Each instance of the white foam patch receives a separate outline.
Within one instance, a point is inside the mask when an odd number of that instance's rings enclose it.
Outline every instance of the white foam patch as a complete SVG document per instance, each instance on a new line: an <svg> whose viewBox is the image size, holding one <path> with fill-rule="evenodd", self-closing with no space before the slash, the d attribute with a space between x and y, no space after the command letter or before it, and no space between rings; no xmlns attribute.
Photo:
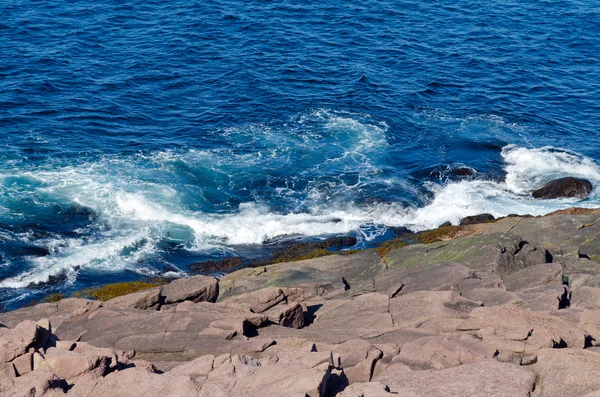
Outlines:
<svg viewBox="0 0 600 397"><path fill-rule="evenodd" d="M24 288L32 284L47 282L51 276L63 274L68 279L74 277L76 269L90 267L98 270L113 271L128 269L133 271L137 271L136 265L139 260L154 253L155 251L153 244L147 240L147 232L142 232L128 237L120 236L86 244L83 240L75 239L64 240L47 243L58 248L58 254L30 259L30 262L33 266L31 270L10 278L5 279L0 282L0 288ZM125 256L121 255L124 249L135 246L141 242L143 243L141 247L136 247L132 254Z"/></svg>
<svg viewBox="0 0 600 397"><path fill-rule="evenodd" d="M570 176L589 179L596 186L600 181L600 168L593 160L582 155L568 150L549 147L530 149L511 145L504 147L501 154L506 164L506 186L513 191L519 193L524 193L542 186L549 181L566 176Z"/></svg>
<svg viewBox="0 0 600 397"><path fill-rule="evenodd" d="M145 274L154 274L154 270L141 264L145 259L159 254L158 244L166 237L182 243L192 250L205 251L246 244L258 244L285 236L313 236L359 232L364 240L371 240L384 232L382 226L404 226L416 231L434 228L447 221L457 224L464 216L489 213L497 217L513 213L539 215L574 205L591 207L600 205L596 188L589 200L580 203L573 200L534 200L528 192L553 179L568 175L590 179L595 186L600 185L600 169L591 159L570 151L546 147L536 149L508 146L501 150L507 175L504 182L474 180L427 185L434 197L420 208L409 208L393 203L363 206L348 202L331 201L331 193L311 181L304 192L282 187L278 190L283 197L303 194L302 204L309 203L310 211L275 214L268 206L255 202L241 204L236 212L217 214L191 210L182 204L178 186L158 177L142 167L138 162L150 163L154 170L167 173L172 171L173 163L182 162L192 167L202 167L224 173L243 169L249 162L265 173L272 165L266 157L274 151L284 151L291 138L280 135L267 138L263 155L243 153L238 155L229 151L188 151L181 153L167 151L125 159L105 159L99 162L57 169L20 172L18 176L24 176L38 182L33 191L40 197L52 197L56 202L81 205L93 209L97 217L98 230L88 236L82 229L83 237L42 241L53 251L50 256L28 259L31 269L0 282L0 288L22 288L34 283L46 282L52 276L64 274L72 278L76 276L76 269L93 269L107 272L129 270ZM349 115L324 115L318 112L307 118L324 118L329 134L312 137L306 134L294 138L307 148L341 144L343 148L314 166L313 170L337 163L359 172L358 185L379 171L372 156L384 153L387 146L386 126L359 122ZM352 191L356 187L326 181L327 188ZM404 189L403 182L392 179L385 181L394 189ZM271 134L269 129L250 132L253 137ZM281 162L294 160L286 157Z"/></svg>

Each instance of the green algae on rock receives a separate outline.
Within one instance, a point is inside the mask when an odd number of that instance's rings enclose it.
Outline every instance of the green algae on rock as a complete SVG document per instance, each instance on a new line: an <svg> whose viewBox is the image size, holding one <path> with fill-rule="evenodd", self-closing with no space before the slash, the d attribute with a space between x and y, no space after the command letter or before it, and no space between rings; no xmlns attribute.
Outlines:
<svg viewBox="0 0 600 397"><path fill-rule="evenodd" d="M61 293L55 293L47 296L43 301L43 302L48 303L52 303L57 302L65 298L65 295Z"/></svg>
<svg viewBox="0 0 600 397"><path fill-rule="evenodd" d="M87 297L103 301L107 301L114 298L125 295L159 286L165 284L165 282L159 281L149 282L136 281L132 282L123 282L99 286L78 291L73 294L74 297Z"/></svg>

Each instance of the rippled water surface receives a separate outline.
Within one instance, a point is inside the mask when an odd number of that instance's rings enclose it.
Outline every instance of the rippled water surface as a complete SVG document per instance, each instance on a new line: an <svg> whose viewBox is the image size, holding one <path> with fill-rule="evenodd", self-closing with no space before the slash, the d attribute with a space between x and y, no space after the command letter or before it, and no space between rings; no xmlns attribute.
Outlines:
<svg viewBox="0 0 600 397"><path fill-rule="evenodd" d="M52 292L66 292L107 282L186 274L190 263L232 255L261 256L272 241L353 234L363 248L390 237L390 225L420 230L482 212L543 214L566 206L600 206L600 64L600 7L589 1L476 2L396 1L203 1L199 2L113 1L28 2L4 0L0 8L0 307L16 308ZM529 192L553 178L568 175L589 178L596 187L589 199L535 201ZM455 176L452 168L471 168L472 176Z"/></svg>

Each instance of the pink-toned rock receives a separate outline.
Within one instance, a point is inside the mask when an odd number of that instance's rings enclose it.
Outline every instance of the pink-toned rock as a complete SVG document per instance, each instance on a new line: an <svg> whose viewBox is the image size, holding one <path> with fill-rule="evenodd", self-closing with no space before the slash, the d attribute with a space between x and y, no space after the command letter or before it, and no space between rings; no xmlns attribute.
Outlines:
<svg viewBox="0 0 600 397"><path fill-rule="evenodd" d="M12 387L14 383L14 380L18 375L17 371L12 363L0 363L0 393Z"/></svg>
<svg viewBox="0 0 600 397"><path fill-rule="evenodd" d="M391 297L399 296L418 291L435 291L456 290L458 285L461 280L471 278L473 274L472 270L462 264L449 262L442 262L434 263L428 262L421 264L417 264L413 266L403 266L393 265L388 269L379 273L375 279L375 283L378 291L385 292Z"/></svg>
<svg viewBox="0 0 600 397"><path fill-rule="evenodd" d="M572 291L571 307L575 307L589 309L600 309L600 288L586 286L582 286Z"/></svg>
<svg viewBox="0 0 600 397"><path fill-rule="evenodd" d="M527 267L509 275L504 277L504 284L507 291L522 291L534 287L536 287L547 284L556 284L560 285L562 272L563 270L560 263L546 263Z"/></svg>
<svg viewBox="0 0 600 397"><path fill-rule="evenodd" d="M55 343L55 347L66 350L72 350L74 349L76 344L72 341L56 341Z"/></svg>
<svg viewBox="0 0 600 397"><path fill-rule="evenodd" d="M39 397L43 396L48 397L52 397L64 395L64 390L67 384L56 377L56 375L47 371L30 372L22 376L9 379L4 379L0 378L0 396L21 397Z"/></svg>
<svg viewBox="0 0 600 397"><path fill-rule="evenodd" d="M11 363L13 364L18 375L21 376L32 371L33 369L33 353L26 353L14 359Z"/></svg>
<svg viewBox="0 0 600 397"><path fill-rule="evenodd" d="M400 296L390 300L389 311L393 317L395 326L421 328L438 332L454 332L462 321L467 318L472 310L480 306L480 303L469 300L460 296L454 291L420 291L409 294Z"/></svg>
<svg viewBox="0 0 600 397"><path fill-rule="evenodd" d="M171 304L188 300L194 302L216 302L219 291L218 281L214 277L200 276L178 279L162 287L162 294L165 298L165 304Z"/></svg>
<svg viewBox="0 0 600 397"><path fill-rule="evenodd" d="M394 360L402 363L414 369L442 369L461 365L488 358L492 358L495 351L475 338L466 335L459 338L442 336L426 337L405 344L399 354Z"/></svg>
<svg viewBox="0 0 600 397"><path fill-rule="evenodd" d="M281 303L263 312L271 322L286 327L298 329L304 327L304 312L302 307L299 303L285 304L281 304Z"/></svg>
<svg viewBox="0 0 600 397"><path fill-rule="evenodd" d="M506 291L503 282L499 279L491 282L473 278L462 280L459 284L460 295L473 301L478 301L482 302L484 306L495 306L518 302L521 300L515 292Z"/></svg>
<svg viewBox="0 0 600 397"><path fill-rule="evenodd" d="M105 397L110 396L121 397L164 397L197 396L200 392L200 387L189 376L170 376L166 374L157 374L136 368L132 368L111 373L98 381L85 397Z"/></svg>
<svg viewBox="0 0 600 397"><path fill-rule="evenodd" d="M26 320L16 325L13 329L7 328L0 328L0 363L5 363L10 361L26 352L28 347L36 341L38 336L38 326L35 321Z"/></svg>
<svg viewBox="0 0 600 397"><path fill-rule="evenodd" d="M512 364L502 363L491 359L440 370L413 370L402 364L394 364L385 369L381 375L377 376L375 380L388 386L392 392L403 392L407 390L422 396L451 397L495 397L499 396L522 397L530 397L535 384L535 374L526 367L520 367Z"/></svg>
<svg viewBox="0 0 600 397"><path fill-rule="evenodd" d="M352 367L346 368L343 367L345 375L350 383L361 382L369 382L372 378L375 365L378 360L382 358L383 354L379 349L374 348L368 351L367 356L364 360L362 360Z"/></svg>
<svg viewBox="0 0 600 397"><path fill-rule="evenodd" d="M102 306L102 302L85 299L73 298L68 298L54 303L44 303L29 307L22 308L14 311L4 313L0 313L0 322L9 328L13 328L20 322L26 320L31 320L36 322L43 318L48 318L52 324L53 332L57 330L63 322L79 315L79 314L74 315L73 312L82 313L88 313L93 311Z"/></svg>
<svg viewBox="0 0 600 397"><path fill-rule="evenodd" d="M116 307L132 308L144 310L151 309L158 310L161 297L161 288L154 288L114 298L104 302L104 306L109 307L113 306Z"/></svg>
<svg viewBox="0 0 600 397"><path fill-rule="evenodd" d="M169 374L174 375L183 375L188 376L197 381L200 379L205 380L213 369L213 365L215 361L215 357L212 355L206 355L198 358L189 362L182 364L173 368L169 372Z"/></svg>
<svg viewBox="0 0 600 397"><path fill-rule="evenodd" d="M38 352L34 352L33 355L32 359L33 363L33 370L36 371L51 371L52 369L49 365L45 360L44 356Z"/></svg>
<svg viewBox="0 0 600 397"><path fill-rule="evenodd" d="M72 379L85 373L92 372L98 376L103 376L107 371L110 363L110 359L103 355L99 355L89 352L93 347L83 349L87 354L77 351L77 347L74 351L70 351L56 348L49 348L44 355L44 360L48 367L59 377L63 379Z"/></svg>
<svg viewBox="0 0 600 397"><path fill-rule="evenodd" d="M517 304L520 308L533 311L544 312L548 312L558 308L558 297L564 292L562 285L557 283L555 284L547 284L525 290L517 293L518 297L522 300Z"/></svg>
<svg viewBox="0 0 600 397"><path fill-rule="evenodd" d="M87 357L91 362L100 363L105 363L111 369L115 369L118 363L118 358L116 353L113 349L107 348L99 348L84 342L77 342L74 347L72 351L76 353L81 354Z"/></svg>
<svg viewBox="0 0 600 397"><path fill-rule="evenodd" d="M386 294L374 293L368 293L349 300L332 300L324 301L321 308L316 313L316 318L313 323L307 330L324 342L333 343L340 343L351 339L360 338L375 334L380 334L385 330L393 330L394 324L389 309L389 299Z"/></svg>
<svg viewBox="0 0 600 397"><path fill-rule="evenodd" d="M465 320L458 328L462 331L469 331L483 340L485 344L501 353L505 350L525 355L535 354L539 349L561 346L580 348L585 346L586 333L583 329L572 323L551 315L518 308L514 306L501 306L499 307L486 307L478 308L472 311L469 319Z"/></svg>
<svg viewBox="0 0 600 397"><path fill-rule="evenodd" d="M261 313L281 303L286 301L286 296L280 288L263 288L263 289L231 297L227 299L226 303L236 303L244 306L256 313Z"/></svg>
<svg viewBox="0 0 600 397"><path fill-rule="evenodd" d="M338 397L419 397L415 393L408 391L400 391L393 394L390 391L389 387L379 382L371 382L367 383L354 383L344 389L341 393L337 394Z"/></svg>
<svg viewBox="0 0 600 397"><path fill-rule="evenodd" d="M537 362L535 369L539 376L539 384L536 390L537 395L545 397L582 396L600 389L600 354L581 349L541 349L537 355Z"/></svg>

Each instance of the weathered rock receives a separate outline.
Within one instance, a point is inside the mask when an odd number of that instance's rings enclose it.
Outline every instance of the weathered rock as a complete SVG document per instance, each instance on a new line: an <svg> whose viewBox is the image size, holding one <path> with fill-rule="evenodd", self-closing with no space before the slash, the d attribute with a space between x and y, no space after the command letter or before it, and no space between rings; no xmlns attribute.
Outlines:
<svg viewBox="0 0 600 397"><path fill-rule="evenodd" d="M382 272L375 278L375 284L378 291L383 292L387 292L390 296L394 297L417 291L428 291L457 290L459 282L464 279L473 278L473 271L461 264L449 262L441 262L443 263L419 264L410 267L396 266ZM390 294L391 290L395 291Z"/></svg>
<svg viewBox="0 0 600 397"><path fill-rule="evenodd" d="M111 396L118 392L120 396L136 397L181 396L195 396L200 394L200 387L188 376L176 376L162 375L149 372L143 369L133 368L125 370L111 373L105 377L99 379L96 383L91 385L91 390L88 390L86 394L80 393L89 397L102 397Z"/></svg>
<svg viewBox="0 0 600 397"><path fill-rule="evenodd" d="M11 361L12 365L13 364L18 376L21 376L32 371L33 369L33 353L27 353L18 357Z"/></svg>
<svg viewBox="0 0 600 397"><path fill-rule="evenodd" d="M490 347L503 353L503 351L523 355L535 355L541 348L564 347L584 348L586 341L586 331L576 325L556 317L511 306L502 306L498 307L481 307L472 311L468 320L459 326L460 331L470 331Z"/></svg>
<svg viewBox="0 0 600 397"><path fill-rule="evenodd" d="M533 311L544 312L546 313L557 308L559 303L558 299L564 291L562 285L558 284L547 284L531 288L518 292L517 294L521 301L517 303L519 308Z"/></svg>
<svg viewBox="0 0 600 397"><path fill-rule="evenodd" d="M394 360L402 363L413 369L442 369L470 363L488 358L492 358L495 351L475 338L466 335L460 338L454 338L441 336L429 337L425 337L405 344L399 354Z"/></svg>
<svg viewBox="0 0 600 397"><path fill-rule="evenodd" d="M283 327L298 328L302 328L304 325L304 312L302 306L298 303L294 303L290 304L280 304L264 312L264 313L270 321Z"/></svg>
<svg viewBox="0 0 600 397"><path fill-rule="evenodd" d="M504 277L504 285L507 291L520 291L546 284L552 284L561 285L562 265L558 263L548 263L546 264L539 264L522 269Z"/></svg>
<svg viewBox="0 0 600 397"><path fill-rule="evenodd" d="M373 348L368 351L366 357L355 365L351 367L344 368L344 372L347 378L350 383L361 382L369 382L372 378L375 365L378 360L382 358L383 354L379 349Z"/></svg>
<svg viewBox="0 0 600 397"><path fill-rule="evenodd" d="M522 301L516 293L507 291L504 289L504 285L502 281L486 282L480 279L473 278L462 280L458 285L461 296L474 301L480 301L485 306L497 306L512 303L516 303Z"/></svg>
<svg viewBox="0 0 600 397"><path fill-rule="evenodd" d="M422 370L414 371L402 364L394 364L385 369L383 373L374 379L388 386L393 393L408 390L421 396L452 397L458 396L465 397L494 397L498 396L529 397L535 383L535 375L525 367L521 367L505 363L501 363L495 360L484 360L469 364L438 370Z"/></svg>
<svg viewBox="0 0 600 397"><path fill-rule="evenodd" d="M416 394L408 391L401 391L396 394L391 394L389 387L379 382L370 382L368 383L354 383L347 387L340 393L336 396L341 397L390 397L394 396L401 397L418 397Z"/></svg>
<svg viewBox="0 0 600 397"><path fill-rule="evenodd" d="M308 260L265 266L260 268L245 268L224 276L220 281L220 293L219 300L227 300L232 296L254 291L268 287L287 288L301 288L306 298L330 299L362 294L375 291L374 279L378 272L383 269L379 257L374 251L366 250L353 255L341 256L330 256Z"/></svg>
<svg viewBox="0 0 600 397"><path fill-rule="evenodd" d="M330 342L343 342L352 339L379 333L383 330L390 329L394 326L389 310L389 299L387 295L375 293L368 293L357 297L351 300L331 300L324 303L317 313L318 315L311 326L312 333L316 333L324 335Z"/></svg>
<svg viewBox="0 0 600 397"><path fill-rule="evenodd" d="M536 395L545 397L566 396L582 396L600 389L600 354L580 349L541 349L537 355L537 362L535 369L539 376L539 384L536 390Z"/></svg>
<svg viewBox="0 0 600 397"><path fill-rule="evenodd" d="M161 306L159 305L161 298L161 288L154 288L114 298L107 301L102 304L106 307L116 306L117 307L132 308L144 310L151 309L157 310Z"/></svg>
<svg viewBox="0 0 600 397"><path fill-rule="evenodd" d="M75 353L84 355L90 362L94 363L95 369L101 365L106 366L111 369L116 368L118 363L118 358L117 354L113 349L107 348L100 348L96 347L84 342L77 342L72 350Z"/></svg>
<svg viewBox="0 0 600 397"><path fill-rule="evenodd" d="M593 187L590 181L586 179L569 177L557 179L549 182L541 188L533 191L532 196L539 199L568 198L577 198L582 199L587 197L593 189Z"/></svg>
<svg viewBox="0 0 600 397"><path fill-rule="evenodd" d="M284 395L320 396L324 395L332 365L328 362L317 364L319 360L302 359L299 355L294 362L284 360L263 362L244 355L235 355L213 360L213 368L202 385L200 396L249 396ZM319 353L305 352L304 356L313 355L319 357ZM300 362L311 362L310 366Z"/></svg>
<svg viewBox="0 0 600 397"><path fill-rule="evenodd" d="M14 327L20 322L24 320L31 320L36 322L43 318L48 318L52 325L53 332L60 328L61 324L65 321L74 318L84 316L96 310L102 306L102 302L85 299L73 298L68 298L57 302L51 303L44 303L29 307L22 308L17 310L5 313L0 313L0 323L4 324L8 327Z"/></svg>
<svg viewBox="0 0 600 397"><path fill-rule="evenodd" d="M383 257L385 262L391 269L398 266L406 267L441 262L452 262L461 264L471 269L481 278L489 281L499 277L503 277L522 268L547 262L549 258L545 250L529 244L520 237L511 233L492 233L483 235L427 244L418 244L391 251Z"/></svg>
<svg viewBox="0 0 600 397"><path fill-rule="evenodd" d="M469 300L460 296L456 292L448 291L434 291L430 292L422 291L400 296L390 300L389 303L389 311L393 318L394 325L402 327L410 327L439 332L452 332L469 317L469 313L481 304Z"/></svg>
<svg viewBox="0 0 600 397"><path fill-rule="evenodd" d="M485 214L481 214L472 216L468 216L461 219L460 224L462 226L474 224L484 223L491 222L495 221L495 217L492 215L488 213L483 213Z"/></svg>
<svg viewBox="0 0 600 397"><path fill-rule="evenodd" d="M109 366L109 362L106 357L93 355L87 355L79 353L75 351L71 351L55 348L49 348L44 355L44 360L52 372L62 379L72 379L88 372L92 372L98 376L103 376L107 371Z"/></svg>
<svg viewBox="0 0 600 397"><path fill-rule="evenodd" d="M189 362L185 363L175 367L169 371L169 374L174 375L183 375L191 377L194 381L198 383L204 381L208 376L213 369L213 364L215 361L215 357L212 355L206 355L198 358Z"/></svg>
<svg viewBox="0 0 600 397"><path fill-rule="evenodd" d="M30 372L20 377L8 378L0 377L0 396L15 397L41 397L39 396L53 397L63 395L65 390L68 386L65 381L57 378L55 374L47 371Z"/></svg>
<svg viewBox="0 0 600 397"><path fill-rule="evenodd" d="M581 286L572 292L571 307L576 307L590 309L600 309L600 288L591 287L585 286Z"/></svg>
<svg viewBox="0 0 600 397"><path fill-rule="evenodd" d="M265 288L259 290L247 293L232 297L226 300L229 303L235 303L240 304L246 307L251 311L255 313L261 313L269 309L278 304L287 300L287 298L283 291L279 288Z"/></svg>
<svg viewBox="0 0 600 397"><path fill-rule="evenodd" d="M16 325L14 329L4 328L0 328L0 363L5 363L10 361L26 352L28 347L32 345L37 340L38 334L38 326L35 321L27 320Z"/></svg>
<svg viewBox="0 0 600 397"><path fill-rule="evenodd" d="M214 277L200 276L196 276L188 278L178 279L162 287L162 294L165 298L165 303L169 304L186 301L188 300L194 302L216 302L219 292L219 287L218 282Z"/></svg>

